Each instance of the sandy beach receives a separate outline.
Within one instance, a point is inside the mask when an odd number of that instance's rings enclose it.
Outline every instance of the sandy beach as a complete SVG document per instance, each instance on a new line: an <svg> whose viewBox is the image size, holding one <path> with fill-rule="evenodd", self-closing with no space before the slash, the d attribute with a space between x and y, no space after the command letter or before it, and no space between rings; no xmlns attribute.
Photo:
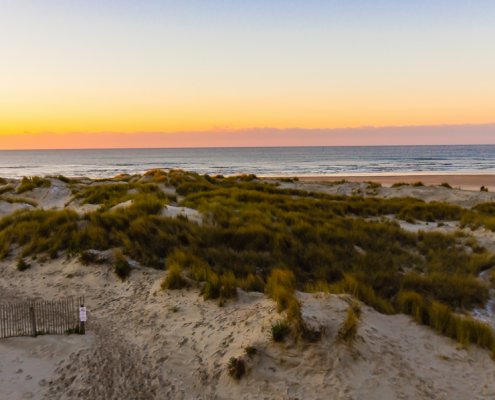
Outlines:
<svg viewBox="0 0 495 400"><path fill-rule="evenodd" d="M426 185L440 185L443 183L449 183L452 187L466 190L479 191L482 186L486 187L491 191L495 190L495 174L428 174L423 174L399 175L345 175L323 176L304 176L298 177L301 182L334 182L344 180L351 182L361 182L368 181L377 182L385 186L390 186L395 183L402 182L412 184L417 182L421 182Z"/></svg>

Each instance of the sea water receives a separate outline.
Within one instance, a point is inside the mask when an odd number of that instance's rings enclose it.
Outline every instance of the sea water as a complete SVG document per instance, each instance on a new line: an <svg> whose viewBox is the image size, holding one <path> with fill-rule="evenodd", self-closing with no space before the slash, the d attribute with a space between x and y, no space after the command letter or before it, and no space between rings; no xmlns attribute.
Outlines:
<svg viewBox="0 0 495 400"><path fill-rule="evenodd" d="M460 146L378 146L348 147L295 147L217 148L145 149L112 149L0 151L0 177L16 177L40 175L56 175L98 177L107 177L122 173L135 174L154 168L178 168L200 173L229 175L250 173L262 176L294 176L382 174L447 173L495 173L495 145L464 145Z"/></svg>

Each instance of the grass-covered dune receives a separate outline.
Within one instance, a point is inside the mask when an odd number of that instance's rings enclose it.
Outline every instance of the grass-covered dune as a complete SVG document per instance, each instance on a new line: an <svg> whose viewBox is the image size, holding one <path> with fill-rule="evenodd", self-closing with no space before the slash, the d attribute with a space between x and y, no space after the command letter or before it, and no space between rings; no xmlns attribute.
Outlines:
<svg viewBox="0 0 495 400"><path fill-rule="evenodd" d="M154 170L142 176L121 176L105 182L71 180L64 178L73 191L73 202L100 205L97 209L82 215L72 209L19 211L0 220L0 258L37 256L46 254L50 257L81 255L87 260L88 250L120 249L124 256L119 258L123 279L130 269L121 268L127 256L149 267L171 270L162 287L171 289L186 286L192 281L201 281L204 298L218 298L222 301L236 295L236 286L246 290L263 291L277 301L280 310L286 309L288 321L302 336L311 337L301 318L300 306L294 294L294 290L348 292L381 312L390 314L401 312L413 315L416 320L466 344L470 342L495 350L495 336L489 327L462 314L465 310L484 305L488 298L488 287L476 278L480 272L495 265L495 258L464 233L446 234L435 232L414 233L403 230L390 216L409 221L457 221L464 226L495 227L495 206L490 203L467 209L448 204L408 198L383 199L371 197L329 195L292 189L282 189L275 184L261 181L254 176L216 177L174 170L169 172ZM193 222L184 217L172 218L163 215L164 206L170 203L198 210L203 216L203 223ZM44 186L43 180L31 178L22 185ZM126 207L115 207L126 202Z"/></svg>

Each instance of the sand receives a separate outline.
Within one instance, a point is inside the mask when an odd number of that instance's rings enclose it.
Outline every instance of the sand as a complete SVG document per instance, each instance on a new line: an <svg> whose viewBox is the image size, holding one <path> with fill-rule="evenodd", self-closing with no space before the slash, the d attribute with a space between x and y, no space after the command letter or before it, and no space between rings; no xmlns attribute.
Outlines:
<svg viewBox="0 0 495 400"><path fill-rule="evenodd" d="M325 333L318 343L292 342L276 345L270 338L270 324L281 318L273 302L262 294L240 292L238 299L220 307L214 302L202 300L197 289L163 292L158 288L164 272L142 268L135 269L128 282L121 283L106 266L82 266L76 259L51 261L43 265L35 264L29 271L16 272L14 260L0 263L0 287L3 299L14 293L18 298L29 297L55 298L71 294L86 294L89 319L87 336L21 338L0 341L2 358L0 369L0 393L12 393L46 399L314 399L489 399L495 397L495 364L487 351L473 347L463 349L450 339L437 335L427 327L419 326L405 315L385 316L364 305L356 343L351 347L337 340L337 332L344 320L350 297L343 295L299 294L305 320ZM243 356L247 363L247 375L238 382L228 375L226 366L230 357ZM257 354L251 359L243 352L246 346L256 346Z"/></svg>
<svg viewBox="0 0 495 400"><path fill-rule="evenodd" d="M346 180L352 182L362 182L369 181L378 182L386 186L390 186L395 183L399 182L410 183L414 183L420 181L427 185L440 185L443 183L448 183L453 187L460 188L466 190L472 190L479 191L481 186L485 186L491 191L495 191L495 174L429 174L417 174L411 175L407 174L381 175L350 175L316 176L307 176L299 177L301 182L333 182L342 180Z"/></svg>
<svg viewBox="0 0 495 400"><path fill-rule="evenodd" d="M159 288L165 272L141 267L137 263L128 282L119 281L108 265L82 266L76 258L44 261L36 261L28 271L16 271L14 258L0 262L0 301L31 298L55 299L60 297L86 295L88 311L88 334L84 336L45 336L34 338L0 339L0 399L151 399L381 399L495 399L495 364L488 351L472 346L463 349L455 342L413 322L410 317L403 315L385 316L364 305L355 344L350 346L337 340L337 333L344 320L350 300L350 296L299 293L304 319L323 333L322 339L315 343L298 342L274 343L269 336L272 323L284 317L276 312L276 305L263 294L239 292L239 298L220 307L214 301L204 301L195 287L185 290L164 292ZM439 187L422 187L380 188L371 192L366 184L356 183L333 185L326 182L300 182L281 185L333 193L388 197L410 195L429 201L444 199L468 207L493 198L491 193L455 190ZM42 207L58 207L69 199L61 183L61 187L46 193L49 188L41 188L22 195L36 197ZM244 357L247 367L247 375L237 382L228 375L227 365L230 357ZM455 222L442 225L400 221L406 230L456 230ZM495 250L495 234L481 229L472 233L490 250ZM163 212L200 219L201 215L190 209L168 208ZM254 346L258 353L251 358L245 354L245 346Z"/></svg>
<svg viewBox="0 0 495 400"><path fill-rule="evenodd" d="M431 176L373 176L359 177L355 176L337 177L303 177L295 182L284 182L273 178L268 181L278 181L281 188L292 188L339 195L349 195L371 196L383 198L406 197L418 198L427 202L437 201L446 202L468 208L484 202L495 202L495 192L480 192L479 180L481 180L493 190L490 182L495 182L495 175L486 176L476 175L462 175L453 176L445 175ZM395 182L417 182L419 179L423 182L424 186L407 185L396 187L390 187ZM371 181L382 183L381 187L373 187L367 184ZM438 185L445 181L451 185L452 189ZM458 189L459 184L464 189ZM343 179L348 182L340 183Z"/></svg>
<svg viewBox="0 0 495 400"><path fill-rule="evenodd" d="M92 345L93 333L83 336L41 336L35 339L31 338L12 338L0 340L0 399L42 399L48 391L50 383L53 379L57 365L65 360L73 353Z"/></svg>

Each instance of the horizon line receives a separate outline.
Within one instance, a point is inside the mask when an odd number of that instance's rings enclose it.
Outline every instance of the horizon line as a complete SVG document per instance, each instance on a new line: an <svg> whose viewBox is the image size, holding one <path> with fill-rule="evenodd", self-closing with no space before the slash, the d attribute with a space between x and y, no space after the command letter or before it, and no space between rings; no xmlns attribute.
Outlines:
<svg viewBox="0 0 495 400"><path fill-rule="evenodd" d="M197 131L155 132L47 133L0 134L0 150L23 150L114 149L211 148L250 148L273 147L328 147L384 146L457 145L486 145L495 144L495 123L486 124L385 126L381 127L367 126L356 128L274 128L222 129Z"/></svg>
<svg viewBox="0 0 495 400"><path fill-rule="evenodd" d="M95 147L53 148L7 149L0 149L0 152L9 152L22 151L26 152L35 151L80 151L103 150L186 150L190 149L194 150L229 149L238 149L287 148L307 148L330 147L337 147L341 148L352 147L454 147L477 146L495 146L495 143L473 143L457 144L439 143L437 144L381 144L359 145L292 145L248 146L200 146L178 147Z"/></svg>

